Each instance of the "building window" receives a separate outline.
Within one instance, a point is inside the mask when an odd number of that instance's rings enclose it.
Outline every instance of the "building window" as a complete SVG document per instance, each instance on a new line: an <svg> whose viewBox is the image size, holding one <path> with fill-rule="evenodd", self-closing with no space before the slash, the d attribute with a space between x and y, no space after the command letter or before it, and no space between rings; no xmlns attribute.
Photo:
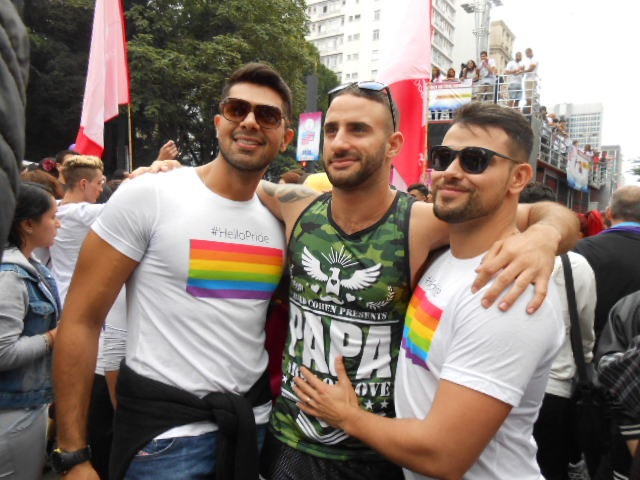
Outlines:
<svg viewBox="0 0 640 480"><path fill-rule="evenodd" d="M380 19L380 10L376 10L375 12L374 10L374 21L379 21Z"/></svg>
<svg viewBox="0 0 640 480"><path fill-rule="evenodd" d="M381 32L377 29L373 31L373 40L375 41L379 40L379 32Z"/></svg>

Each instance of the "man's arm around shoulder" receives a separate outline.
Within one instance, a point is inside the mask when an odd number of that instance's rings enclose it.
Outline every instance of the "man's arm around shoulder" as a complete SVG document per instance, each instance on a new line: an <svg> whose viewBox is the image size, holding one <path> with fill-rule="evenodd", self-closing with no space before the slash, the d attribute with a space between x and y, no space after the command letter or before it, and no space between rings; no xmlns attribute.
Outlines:
<svg viewBox="0 0 640 480"><path fill-rule="evenodd" d="M410 265L412 285L416 285L424 271L429 253L437 249L448 245L449 241L449 229L448 224L438 219L433 212L433 204L422 202L413 202L409 225L409 245Z"/></svg>
<svg viewBox="0 0 640 480"><path fill-rule="evenodd" d="M579 236L579 222L575 212L555 202L539 202L532 204L520 204L518 207L518 226L520 230L535 228L544 229L551 238L557 242L556 254L558 255L566 252L575 246Z"/></svg>
<svg viewBox="0 0 640 480"><path fill-rule="evenodd" d="M507 310L532 282L535 286L534 298L530 301L527 311L531 314L541 306L547 293L549 280L552 272L556 255L566 252L574 245L578 238L579 224L574 212L554 202L542 202L533 204L518 204L516 221L518 227L523 233L519 235L513 235L495 243L477 269L478 275L474 284L474 291L485 285L491 277L497 274L494 282L483 298L483 305L488 308L513 281L511 289L500 301L500 309Z"/></svg>
<svg viewBox="0 0 640 480"><path fill-rule="evenodd" d="M262 180L257 188L257 194L261 202L269 209L272 214L285 223L286 227L286 237L288 239L294 224L303 211L320 193L298 184L277 184Z"/></svg>

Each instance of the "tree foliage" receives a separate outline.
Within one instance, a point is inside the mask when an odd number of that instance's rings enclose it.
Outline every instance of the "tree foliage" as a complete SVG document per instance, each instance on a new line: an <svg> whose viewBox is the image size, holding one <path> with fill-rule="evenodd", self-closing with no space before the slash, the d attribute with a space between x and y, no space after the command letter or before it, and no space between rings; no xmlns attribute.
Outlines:
<svg viewBox="0 0 640 480"><path fill-rule="evenodd" d="M637 176L636 180L640 182L640 157L630 160L630 162L631 166L630 171L631 174Z"/></svg>
<svg viewBox="0 0 640 480"><path fill-rule="evenodd" d="M249 61L262 61L275 67L289 84L294 94L294 109L296 113L303 109L305 94L304 76L313 71L318 57L317 51L304 38L306 23L303 0L228 0L222 1L184 0L180 1L166 0L140 1L131 0L127 15L130 31L129 49L133 95L134 124L136 128L136 150L139 156L142 149L147 148L154 152L168 138L177 139L186 158L196 164L205 163L213 155L216 145L212 123L224 81L236 68Z"/></svg>
<svg viewBox="0 0 640 480"><path fill-rule="evenodd" d="M79 127L93 17L93 0L26 0L23 12L25 24L29 27L31 56L30 73L27 95L27 107L26 158L37 161L44 157L53 155L58 151L67 148L75 139Z"/></svg>
<svg viewBox="0 0 640 480"><path fill-rule="evenodd" d="M318 51L304 39L306 27L305 0L125 0L134 134L134 155L137 166L154 158L160 146L169 139L177 139L185 160L193 164L203 164L211 158L216 148L213 120L225 78L240 65L252 61L262 61L275 67L289 84L294 95L294 120L303 109L306 93L305 76L316 72L320 80L320 91L325 92L337 83L335 75L324 67L318 67ZM31 30L32 54L31 85L29 91L28 141L33 155L49 155L73 142L79 123L94 5L94 0L26 0L25 21Z"/></svg>

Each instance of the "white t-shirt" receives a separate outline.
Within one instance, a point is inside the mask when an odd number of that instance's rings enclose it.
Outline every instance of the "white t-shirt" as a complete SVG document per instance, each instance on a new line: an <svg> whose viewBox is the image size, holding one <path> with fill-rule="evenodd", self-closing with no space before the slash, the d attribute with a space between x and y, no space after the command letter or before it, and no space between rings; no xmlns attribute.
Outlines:
<svg viewBox="0 0 640 480"><path fill-rule="evenodd" d="M479 74L478 78L480 83L495 82L495 77L494 70L496 66L495 61L489 57L485 62L481 61L478 66L478 70Z"/></svg>
<svg viewBox="0 0 640 480"><path fill-rule="evenodd" d="M51 269L57 284L61 303L63 307L83 242L92 224L103 211L104 204L93 204L85 202L71 203L58 202L58 209L56 215L60 222L60 227L57 232L54 244L49 249L51 264ZM105 353L104 336L104 329L100 337L95 372L104 376L105 366L109 370L116 370L123 356L122 350L107 347L108 353ZM126 330L126 318L125 289L123 288L119 293L105 320L105 328L112 328L122 332Z"/></svg>
<svg viewBox="0 0 640 480"><path fill-rule="evenodd" d="M522 82L523 74L522 70L518 73L509 73L508 81L510 85L513 84L517 84ZM510 60L505 69L505 72L513 72L518 71L518 69L522 67L522 62L518 62L515 60Z"/></svg>
<svg viewBox="0 0 640 480"><path fill-rule="evenodd" d="M525 70L529 68L533 64L535 64L535 68L532 71L524 73L524 80L537 80L537 74L539 66L539 63L535 57L529 58L525 56L523 62Z"/></svg>
<svg viewBox="0 0 640 480"><path fill-rule="evenodd" d="M536 446L532 436L532 430L544 393L551 364L563 340L563 323L556 289L550 285L549 293L542 307L533 315L526 314L526 306L533 296L533 287L519 298L508 312L501 312L495 305L486 310L479 304L487 287L473 295L470 290L481 256L470 259L457 259L448 251L438 257L425 273L415 290L407 312L395 383L395 400L397 416L401 418L426 418L435 396L439 380L443 379L476 390L513 406L508 417L464 478L489 480L510 479L542 479L536 460ZM405 470L405 479L423 479L427 477Z"/></svg>
<svg viewBox="0 0 640 480"><path fill-rule="evenodd" d="M57 232L54 244L49 249L52 262L52 272L57 283L61 302L64 306L67 293L82 245L91 225L104 209L104 204L91 204L86 202L74 203L65 203L59 202L56 216L60 222L60 227Z"/></svg>
<svg viewBox="0 0 640 480"><path fill-rule="evenodd" d="M594 323L596 299L596 282L593 270L587 260L580 254L573 252L567 252L571 264L577 309L580 325L582 344L583 348L582 352L587 363L591 362L593 357L592 352L595 340L594 329ZM566 398L570 398L573 388L573 378L577 372L570 339L570 327L571 323L569 314L563 265L560 257L556 257L554 269L550 280L557 286L562 308L562 313L565 326L565 332L563 344L552 365L546 392L555 395Z"/></svg>
<svg viewBox="0 0 640 480"><path fill-rule="evenodd" d="M122 185L110 199L103 213L91 228L119 252L140 263L127 282L127 315L128 321L127 364L138 374L187 391L200 397L215 391L245 394L266 369L268 357L264 345L265 318L271 295L279 281L284 263L285 238L281 225L255 196L249 201L237 202L219 196L206 187L192 167L166 173L144 176ZM162 436L194 435L215 429L212 423L201 422L165 432ZM254 409L257 424L267 423L270 408L269 404Z"/></svg>

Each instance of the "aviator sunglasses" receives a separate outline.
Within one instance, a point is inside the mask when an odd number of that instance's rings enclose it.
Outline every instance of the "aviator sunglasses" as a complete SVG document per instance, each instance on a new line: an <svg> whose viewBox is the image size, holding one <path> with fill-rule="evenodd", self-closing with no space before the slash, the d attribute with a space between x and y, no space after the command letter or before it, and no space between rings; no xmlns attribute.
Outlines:
<svg viewBox="0 0 640 480"><path fill-rule="evenodd" d="M275 106L262 104L252 105L250 102L240 99L229 97L220 102L219 108L221 113L224 118L231 122L238 123L242 122L250 112L253 112L257 124L266 129L273 129L279 127L284 117L281 109Z"/></svg>
<svg viewBox="0 0 640 480"><path fill-rule="evenodd" d="M517 160L486 148L478 147L466 147L460 150L455 150L446 146L440 145L431 147L429 154L429 164L433 170L440 171L445 171L458 156L460 160L460 165L465 172L471 174L480 174L486 170L493 156L496 156L521 163Z"/></svg>
<svg viewBox="0 0 640 480"><path fill-rule="evenodd" d="M341 91L356 85L361 90L377 92L384 91L387 95L390 110L392 118L394 133L396 130L396 121L393 109L393 101L389 87L382 83L374 81L362 81L358 82L353 82L344 84L334 88L328 92L329 101L331 102L334 96Z"/></svg>

